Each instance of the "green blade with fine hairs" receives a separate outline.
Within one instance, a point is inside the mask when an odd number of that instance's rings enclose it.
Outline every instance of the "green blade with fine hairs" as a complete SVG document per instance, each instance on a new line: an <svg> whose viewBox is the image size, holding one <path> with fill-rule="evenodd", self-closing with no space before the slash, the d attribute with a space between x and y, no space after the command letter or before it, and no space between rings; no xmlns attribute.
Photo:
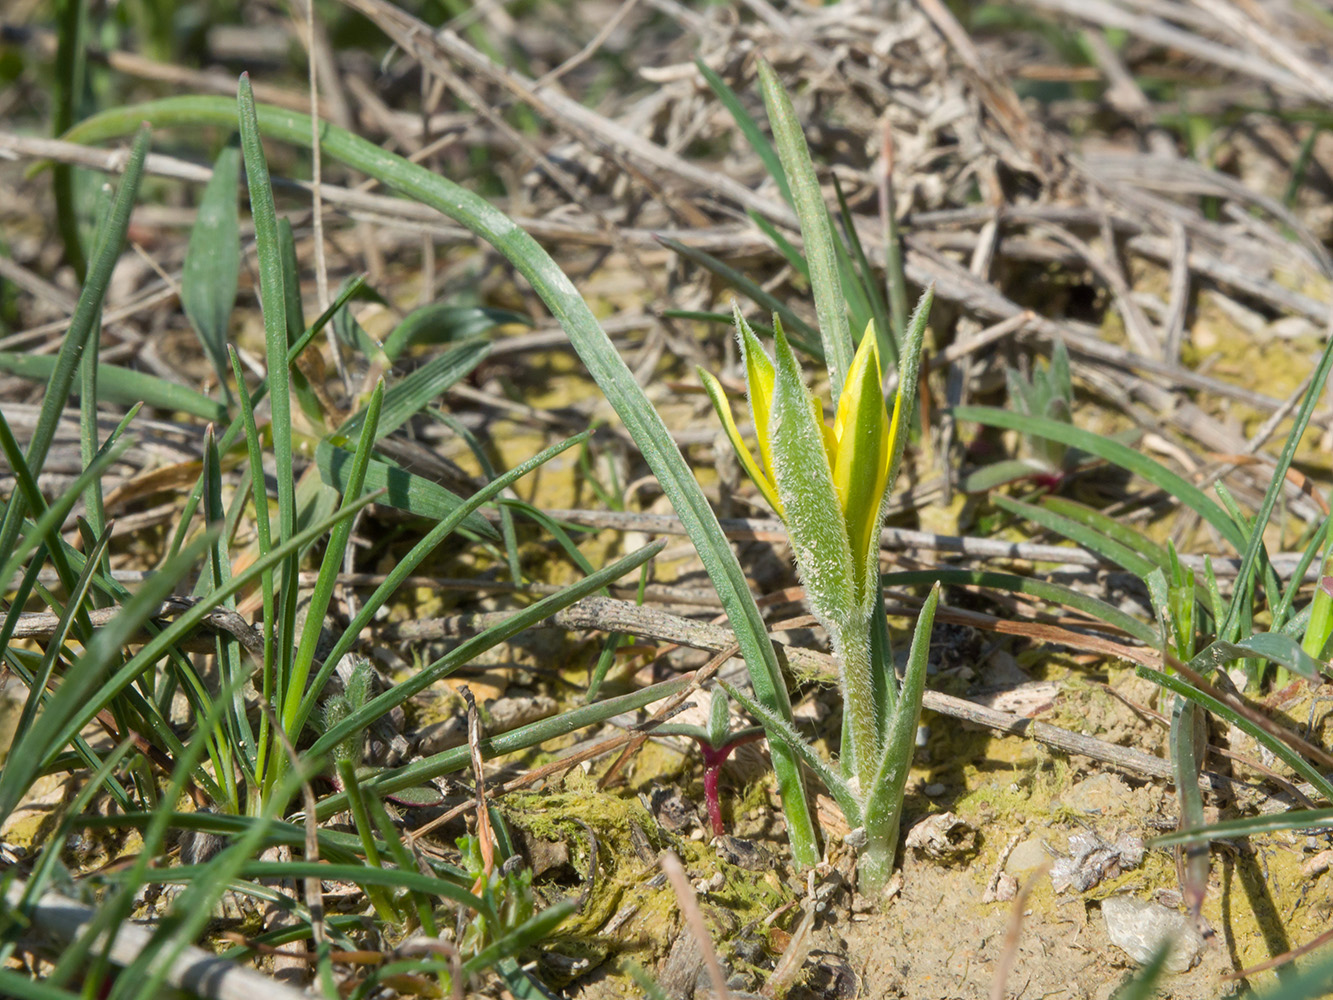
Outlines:
<svg viewBox="0 0 1333 1000"><path fill-rule="evenodd" d="M760 84L779 156L787 176L800 224L816 307L820 335L828 368L834 410L853 359L853 343L848 323L841 279L829 215L804 135L788 94L770 65L761 58L758 63Z"/></svg>
<svg viewBox="0 0 1333 1000"><path fill-rule="evenodd" d="M702 490L651 403L572 282L535 240L489 202L431 171L333 125L322 122L319 132L323 154L449 216L495 247L524 275L561 325L588 370L619 415L672 504L699 553L735 631L757 698L781 717L790 718L790 702L775 651L742 570ZM72 142L98 142L124 135L144 120L156 126L235 127L235 104L223 98L193 97L168 99L113 110L83 121L64 137ZM788 834L797 864L808 867L821 857L798 763L780 738L772 744L773 761L788 825ZM257 104L258 127L268 139L309 146L312 132L309 116Z"/></svg>

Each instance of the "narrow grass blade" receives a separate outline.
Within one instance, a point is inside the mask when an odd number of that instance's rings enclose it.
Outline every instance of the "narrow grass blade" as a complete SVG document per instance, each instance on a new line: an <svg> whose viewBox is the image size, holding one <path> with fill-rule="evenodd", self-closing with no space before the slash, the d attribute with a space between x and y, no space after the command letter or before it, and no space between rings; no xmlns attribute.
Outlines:
<svg viewBox="0 0 1333 1000"><path fill-rule="evenodd" d="M881 284L876 279L875 274L861 243L853 215L847 202L840 183L835 174L834 183L843 227L855 267L853 273L854 284L860 289L870 314L874 321L880 354L886 365L897 365L900 331L893 324L884 298L880 293ZM859 328L864 330L864 323Z"/></svg>
<svg viewBox="0 0 1333 1000"><path fill-rule="evenodd" d="M379 501L421 517L442 520L461 508L465 502L458 495L439 484L377 459L371 459L368 463L365 478L366 489L386 491ZM346 493L355 461L355 453L324 440L316 446L315 461L324 482L341 493ZM485 538L499 540L499 533L486 519L476 514L468 514L463 528Z"/></svg>
<svg viewBox="0 0 1333 1000"><path fill-rule="evenodd" d="M1171 757L1182 823L1192 828L1203 824L1203 803L1199 781L1206 744L1206 719L1198 706L1182 697L1177 697L1172 710L1170 734ZM1208 865L1208 848L1195 845L1183 849L1180 882L1185 902L1190 912L1197 917L1207 891Z"/></svg>
<svg viewBox="0 0 1333 1000"><path fill-rule="evenodd" d="M886 495L892 495L900 468L910 430L915 416L921 360L926 330L933 301L934 289L933 283L924 290L908 323L904 334L898 367L899 385L892 410L890 470Z"/></svg>
<svg viewBox="0 0 1333 1000"><path fill-rule="evenodd" d="M50 506L40 510L35 522L25 531L22 517L18 518L18 540L9 550L0 550L0 589L8 589L12 580L27 558L43 541L58 533L83 490L95 479L105 474L107 469L116 462L129 446L129 441L118 437L109 440L95 459ZM0 413L0 441L13 444L12 454L6 447L6 456L15 472L26 467L7 424ZM10 496L9 507L17 502L15 496Z"/></svg>
<svg viewBox="0 0 1333 1000"><path fill-rule="evenodd" d="M256 242L260 288L260 299L265 335L272 447L277 487L278 511L277 542L286 544L296 531L291 403L291 378L288 364L287 305L281 239L268 168L261 141L258 119L248 76L243 74L238 89L239 128ZM278 589L282 604L277 610L277 628L280 636L294 636L298 570L297 554L293 551L282 565ZM276 645L275 694L279 699L290 667L292 644L287 640Z"/></svg>
<svg viewBox="0 0 1333 1000"><path fill-rule="evenodd" d="M965 492L971 494L982 494L987 493L1001 486L1051 472L1049 468L1024 459L1008 459L986 465L969 473L964 480L962 487Z"/></svg>
<svg viewBox="0 0 1333 1000"><path fill-rule="evenodd" d="M61 860L70 834L97 795L102 794L105 788L118 784L113 775L133 746L133 737L127 737L114 747L98 765L69 803L55 835L45 840L29 876L23 900L15 909L21 909L28 901L37 899L51 887L56 878L64 875L64 866Z"/></svg>
<svg viewBox="0 0 1333 1000"><path fill-rule="evenodd" d="M414 346L461 342L484 335L499 326L510 325L531 326L531 319L518 313L494 308L456 306L437 303L421 307L404 318L385 339L382 350L390 361L397 361L404 351Z"/></svg>
<svg viewBox="0 0 1333 1000"><path fill-rule="evenodd" d="M110 214L102 227L91 265L53 371L26 454L27 465L35 477L41 472L64 406L69 397L84 346L90 336L96 336L102 305L111 276L123 245L149 146L148 128L136 126L137 134ZM11 553L19 534L26 505L20 496L11 496L0 526L0 553Z"/></svg>
<svg viewBox="0 0 1333 1000"><path fill-rule="evenodd" d="M464 519L485 503L493 499L518 480L562 452L586 439L586 432L551 446L497 478L464 503L458 510L431 529L395 566L362 606L325 658L324 664L311 685L301 709L301 714L293 728L299 731L314 710L316 700L337 663L351 648L364 629L402 583L435 549L443 540L463 523Z"/></svg>
<svg viewBox="0 0 1333 1000"><path fill-rule="evenodd" d="M621 714L634 711L678 693L692 683L689 677L659 683L631 693L574 709L555 717L530 724L500 735L483 737L480 743L483 759L490 760L530 748L602 722ZM381 796L420 784L442 775L466 769L471 765L471 748L465 745L451 749L394 770L382 772L373 778L363 780L363 787L372 788ZM346 797L339 792L320 801L316 815L323 820L346 807Z"/></svg>
<svg viewBox="0 0 1333 1000"><path fill-rule="evenodd" d="M1297 448L1313 414L1316 403L1322 397L1325 384L1333 367L1333 339L1325 346L1306 393L1277 461L1268 490L1253 520L1246 544L1237 547L1243 551L1242 563L1238 573L1231 603L1228 607L1225 619L1219 626L1218 636L1229 638L1235 636L1242 611L1243 598L1248 586L1254 586L1255 572L1268 563L1264 550L1263 535L1268 526L1273 510L1282 491ZM1272 590L1274 602L1278 591Z"/></svg>
<svg viewBox="0 0 1333 1000"><path fill-rule="evenodd" d="M1181 678L1140 665L1135 668L1136 672L1163 687L1186 698L1235 726L1258 741L1315 787L1319 794L1333 803L1333 784L1318 771L1285 744L1233 710L1223 702L1197 689Z"/></svg>
<svg viewBox="0 0 1333 1000"><path fill-rule="evenodd" d="M1239 551L1244 549L1246 542L1244 535L1222 507L1189 482L1155 461L1118 442L1060 421L1025 415L991 407L963 406L954 408L952 412L956 419L967 420L1055 440L1106 460L1142 477L1175 497L1195 511Z"/></svg>
<svg viewBox="0 0 1333 1000"><path fill-rule="evenodd" d="M90 28L88 22L88 5L80 0L66 0L57 5L58 25L55 64L56 69L52 121L55 136L70 128L81 116L88 94L87 69ZM73 268L80 283L87 283L88 262L80 232L76 194L80 185L78 168L71 164L56 163L53 167L53 186L57 226L64 246L65 258Z"/></svg>
<svg viewBox="0 0 1333 1000"><path fill-rule="evenodd" d="M801 126L786 92L770 65L761 58L758 63L760 85L779 156L789 181L796 211L800 222L818 318L819 333L829 373L833 405L836 409L843 383L850 368L854 351L848 323L829 216Z"/></svg>
<svg viewBox="0 0 1333 1000"><path fill-rule="evenodd" d="M751 209L747 214L751 220L768 238L794 271L809 281L809 270L808 265L800 249L794 244L770 221Z"/></svg>
<svg viewBox="0 0 1333 1000"><path fill-rule="evenodd" d="M1034 578L986 571L939 569L933 570L895 572L882 575L884 586L908 586L938 582L948 585L968 585L985 587L1025 594L1056 604L1065 605L1123 631L1146 645L1158 645L1159 638L1151 626L1108 603L1069 587Z"/></svg>
<svg viewBox="0 0 1333 1000"><path fill-rule="evenodd" d="M1049 496L1042 499L1043 507L1071 520L1083 524L1106 537L1135 552L1154 565L1166 571L1170 569L1170 557L1166 547L1158 545L1133 528L1088 506L1057 496Z"/></svg>
<svg viewBox="0 0 1333 1000"><path fill-rule="evenodd" d="M305 326L301 296L300 271L293 230L289 218L277 218L278 251L283 277L282 287L285 299L283 309L286 331L284 350L299 339ZM326 415L321 400L300 366L289 367L290 388L291 393L301 411L313 427L322 428L332 419L332 414Z"/></svg>
<svg viewBox="0 0 1333 1000"><path fill-rule="evenodd" d="M99 393L105 399L123 405L142 403L164 411L185 413L205 420L226 421L229 415L223 405L188 387L170 382L160 377L107 364L97 366ZM0 351L0 369L14 375L39 381L49 381L56 370L59 358L46 355L18 354Z"/></svg>
<svg viewBox="0 0 1333 1000"><path fill-rule="evenodd" d="M463 964L463 976L477 975L506 958L517 955L526 949L537 945L552 933L566 919L580 908L579 900L565 899L545 908L497 941L485 947Z"/></svg>
<svg viewBox="0 0 1333 1000"><path fill-rule="evenodd" d="M230 322L238 291L241 255L238 202L240 156L238 149L229 145L221 151L213 166L213 172L200 198L195 224L191 230L181 277L181 303L225 392L228 372L227 347Z"/></svg>
<svg viewBox="0 0 1333 1000"><path fill-rule="evenodd" d="M185 611L142 646L136 654L102 682L92 698L82 702L53 745L61 746L96 714L97 707L130 682L169 650L180 638L198 625L208 613L224 599L248 586L267 570L280 563L304 545L324 535L343 519L350 516L374 499L373 495L362 498L348 508L294 535L288 542L276 546L213 593L208 601L201 601ZM121 647L169 591L175 579L194 558L207 550L210 537L206 534L168 564L168 568L151 575L112 623L97 632L94 638L97 653L109 662L113 650ZM136 621L125 613L135 607L142 616ZM85 658L96 665L91 644ZM0 774L0 787L4 784L6 774Z"/></svg>
<svg viewBox="0 0 1333 1000"><path fill-rule="evenodd" d="M298 721L319 638L351 533L351 519L343 519L333 530L325 549L315 585L311 593L305 622L292 666L292 673L285 691L285 701L278 707L283 729L295 744L301 735L293 728ZM349 508L362 494L384 395L384 385L381 379L375 387L365 413L364 426L347 477L347 486L343 493L343 509Z"/></svg>
<svg viewBox="0 0 1333 1000"><path fill-rule="evenodd" d="M373 868L362 865L332 864L324 862L300 861L280 862L248 861L239 866L239 877L254 880L315 877L324 880L351 882L360 886L375 885L423 892L448 899L471 910L486 911L486 906L481 899L450 881L413 871ZM193 874L191 869L205 866L182 866L172 869L173 879L185 878Z"/></svg>
<svg viewBox="0 0 1333 1000"><path fill-rule="evenodd" d="M52 978L59 982L76 973L86 973L85 951L99 947L96 942L102 934L111 932L129 918L135 904L136 891L145 881L153 861L162 852L173 804L182 796L187 781L204 754L209 734L219 721L232 697L240 688L239 680L232 691L222 691L223 696L212 703L189 742L177 755L169 783L143 834L143 840L133 863L125 873L125 884L119 892L102 901L87 930L62 953ZM124 992L126 982L140 983L147 960L142 952L128 968L130 979L121 978L112 986L111 997ZM110 946L110 941L95 960L91 981L96 982L104 971ZM166 937L159 931L146 951L151 951Z"/></svg>
<svg viewBox="0 0 1333 1000"><path fill-rule="evenodd" d="M804 352L817 359L824 359L824 350L820 343L817 331L796 313L784 302L768 292L747 276L713 256L669 237L658 235L656 239L671 250L716 275L765 310L778 316L787 328L792 342Z"/></svg>
<svg viewBox="0 0 1333 1000"><path fill-rule="evenodd" d="M153 942L160 957L156 960L151 951L146 951L121 979L128 984L143 984L144 988L135 995L148 997L157 996L159 988L172 964L201 933L212 919L215 906L229 888L229 884L243 868L246 861L255 851L274 815L270 808L265 810L239 840L229 845L208 864L199 866L199 876L188 883L187 888L174 902L171 914L173 925ZM295 772L280 791L290 795L312 775Z"/></svg>
<svg viewBox="0 0 1333 1000"><path fill-rule="evenodd" d="M0 775L0 823L9 816L48 758L65 745L73 733L77 733L103 702L88 697L102 678L104 669L118 654L121 647L159 605L205 548L197 543L161 571L149 577L134 596L109 623L95 634L80 658L73 664L55 693L51 696L28 732L23 754L10 754Z"/></svg>
<svg viewBox="0 0 1333 1000"><path fill-rule="evenodd" d="M491 351L491 344L484 340L474 340L458 346L432 359L392 385L385 394L381 419L375 440L386 437L405 423L413 416L435 401L448 389L472 373ZM357 436L365 414L364 408L345 422L336 432L349 438Z"/></svg>
<svg viewBox="0 0 1333 1000"><path fill-rule="evenodd" d="M0 992L17 1000L81 1000L81 995L52 985L42 980L32 980L6 969L0 969Z"/></svg>
<svg viewBox="0 0 1333 1000"><path fill-rule="evenodd" d="M778 733L795 751L800 760L813 771L837 803L851 828L859 827L863 821L861 805L851 787L834 766L824 759L801 735L792 724L780 718L743 691L723 681L722 688L771 733Z"/></svg>
<svg viewBox="0 0 1333 1000"><path fill-rule="evenodd" d="M1229 663L1244 659L1256 657L1275 664L1311 681L1319 680L1321 664L1310 657L1293 638L1279 632L1265 632L1252 635L1235 643L1229 643L1218 639L1190 660L1190 666L1200 674L1223 668Z"/></svg>
<svg viewBox="0 0 1333 1000"><path fill-rule="evenodd" d="M85 468L93 462L100 448L98 424L99 405L98 362L100 351L100 337L91 337L80 365L80 463ZM85 516L92 536L101 536L107 523L101 477L89 483L84 492ZM104 575L110 576L110 562L104 551L102 557ZM100 606L99 595L94 595L94 599Z"/></svg>
<svg viewBox="0 0 1333 1000"><path fill-rule="evenodd" d="M739 97L729 85L701 59L696 57L695 66L736 123L752 150L757 155L776 184L785 202L795 209L795 203L780 157L754 117L745 108Z"/></svg>
<svg viewBox="0 0 1333 1000"><path fill-rule="evenodd" d="M7 423L0 417L0 445L14 475L17 487L11 495L9 504L11 508L22 501L26 501L27 507L38 517L47 507L38 485L34 472L30 469L10 431ZM65 555L58 536L53 531L43 539L47 544L47 553L60 581L60 585L68 590L74 587L76 574ZM86 631L86 622L81 624L81 630Z"/></svg>
<svg viewBox="0 0 1333 1000"><path fill-rule="evenodd" d="M1047 508L1025 503L998 494L991 497L991 501L1001 509L1034 522L1040 526L1064 536L1083 548L1098 555L1140 577L1145 577L1158 567L1155 563L1117 541L1107 537L1083 523L1059 514Z"/></svg>
<svg viewBox="0 0 1333 1000"><path fill-rule="evenodd" d="M600 571L559 591L514 614L504 621L465 641L443 656L372 700L324 733L314 744L309 752L313 754L327 753L346 736L362 729L378 718L457 669L477 655L580 599L593 593L637 568L661 552L666 543L661 539L621 559Z"/></svg>
<svg viewBox="0 0 1333 1000"><path fill-rule="evenodd" d="M1146 842L1147 846L1154 848L1172 847L1192 843L1204 843L1214 840L1230 840L1291 830L1326 828L1333 827L1333 808L1320 809L1293 809L1278 813L1220 821L1214 824L1176 831L1155 837Z"/></svg>
<svg viewBox="0 0 1333 1000"><path fill-rule="evenodd" d="M362 840L362 849L368 867L383 869L372 828L365 797L362 793L356 773L356 769L349 760L336 760L337 770L347 795L354 828ZM402 924L402 919L389 895L381 885L364 885L365 890L382 924L390 928L399 929Z"/></svg>
<svg viewBox="0 0 1333 1000"><path fill-rule="evenodd" d="M429 414L446 425L466 443L488 481L494 481L498 476L486 449L473 433L452 415L432 407ZM502 536L511 579L516 584L522 583L523 576L513 512L506 504L498 504Z"/></svg>
<svg viewBox="0 0 1333 1000"><path fill-rule="evenodd" d="M49 701L48 686L63 648L79 617L84 627L81 631L85 641L90 637L85 605L92 583L93 574L98 571L101 558L110 542L110 533L105 531L89 551L89 558L58 616L56 628L46 642L46 649L39 669L29 687L28 695L18 721L15 726L11 746L26 748L29 728L43 702Z"/></svg>
<svg viewBox="0 0 1333 1000"><path fill-rule="evenodd" d="M1158 985L1164 974L1167 960L1173 948L1173 941L1168 939L1156 947L1149 959L1142 967L1137 970L1128 982L1118 989L1114 995L1114 1000L1151 1000L1159 996Z"/></svg>

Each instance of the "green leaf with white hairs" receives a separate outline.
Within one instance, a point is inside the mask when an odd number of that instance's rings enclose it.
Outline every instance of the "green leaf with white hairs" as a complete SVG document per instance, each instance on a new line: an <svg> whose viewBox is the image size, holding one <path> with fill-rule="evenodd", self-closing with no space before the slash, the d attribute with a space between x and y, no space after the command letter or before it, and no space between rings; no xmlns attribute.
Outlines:
<svg viewBox="0 0 1333 1000"><path fill-rule="evenodd" d="M772 443L775 484L783 506L783 516L814 613L826 622L844 623L855 616L857 606L853 555L849 545L824 441L825 429L817 416L817 405L804 384L799 365L779 325L773 404L769 432Z"/></svg>
<svg viewBox="0 0 1333 1000"><path fill-rule="evenodd" d="M803 132L789 97L771 66L761 58L758 63L761 89L781 163L787 176L801 228L816 307L819 331L828 368L833 402L836 406L853 357L853 343L848 324L845 301L829 215Z"/></svg>
<svg viewBox="0 0 1333 1000"><path fill-rule="evenodd" d="M724 688L719 686L714 689L711 699L708 732L708 741L714 749L719 749L725 744L730 728L730 700Z"/></svg>
<svg viewBox="0 0 1333 1000"><path fill-rule="evenodd" d="M941 589L938 583L932 587L919 615L908 657L907 668L894 708L876 775L870 788L865 791L864 818L868 841L860 859L861 872L871 885L883 885L891 875L897 846L905 787L915 749L915 740L925 685L931 635Z"/></svg>
<svg viewBox="0 0 1333 1000"><path fill-rule="evenodd" d="M861 806L851 785L837 773L837 769L822 757L814 747L808 744L792 724L780 719L741 690L729 684L721 683L723 689L768 730L781 733L803 762L815 772L837 803L851 827L861 826L862 817Z"/></svg>

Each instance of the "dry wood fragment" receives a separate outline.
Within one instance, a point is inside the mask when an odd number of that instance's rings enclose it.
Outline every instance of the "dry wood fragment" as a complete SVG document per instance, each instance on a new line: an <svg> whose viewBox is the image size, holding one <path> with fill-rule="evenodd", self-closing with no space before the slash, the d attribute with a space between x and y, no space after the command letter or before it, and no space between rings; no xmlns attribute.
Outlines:
<svg viewBox="0 0 1333 1000"><path fill-rule="evenodd" d="M307 1000L304 993L251 969L236 964L189 944L168 966L165 980L170 986L210 1000L253 1000L256 996L274 1000ZM65 941L73 941L89 928L97 912L94 908L49 890L22 910L34 926ZM108 943L104 938L94 946L96 951L105 948L112 963L123 967L132 964L149 945L154 935L153 927L131 922L121 924ZM10 908L18 908L27 889L26 881L15 879L6 889L5 900Z"/></svg>

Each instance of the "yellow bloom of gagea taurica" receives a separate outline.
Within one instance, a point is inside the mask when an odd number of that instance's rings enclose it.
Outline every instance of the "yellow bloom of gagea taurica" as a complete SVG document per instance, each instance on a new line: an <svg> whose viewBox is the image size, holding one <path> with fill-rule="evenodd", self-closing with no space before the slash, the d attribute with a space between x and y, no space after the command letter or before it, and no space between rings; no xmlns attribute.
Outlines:
<svg viewBox="0 0 1333 1000"><path fill-rule="evenodd" d="M871 634L880 597L878 570L879 535L886 502L902 453L906 419L901 382L891 418L882 396L879 352L873 323L867 328L841 387L832 424L825 422L821 403L807 389L799 364L776 317L775 357L770 359L738 309L734 311L745 365L749 400L758 448L758 457L744 444L720 384L707 372L699 374L743 467L785 524L810 607L828 633L838 661L847 730L841 764L849 782L869 792L878 766L881 722L871 650ZM902 374L914 380L916 352Z"/></svg>
<svg viewBox="0 0 1333 1000"><path fill-rule="evenodd" d="M743 468L787 527L815 615L829 622L845 622L877 597L878 537L893 464L900 454L901 398L896 399L892 420L888 416L881 391L882 373L873 322L867 327L843 385L832 424L824 422L822 404L806 389L799 364L776 317L776 364L768 356L738 309L735 314L745 366L750 407L758 445L758 459L743 441L722 388L712 375L701 370L700 376Z"/></svg>

